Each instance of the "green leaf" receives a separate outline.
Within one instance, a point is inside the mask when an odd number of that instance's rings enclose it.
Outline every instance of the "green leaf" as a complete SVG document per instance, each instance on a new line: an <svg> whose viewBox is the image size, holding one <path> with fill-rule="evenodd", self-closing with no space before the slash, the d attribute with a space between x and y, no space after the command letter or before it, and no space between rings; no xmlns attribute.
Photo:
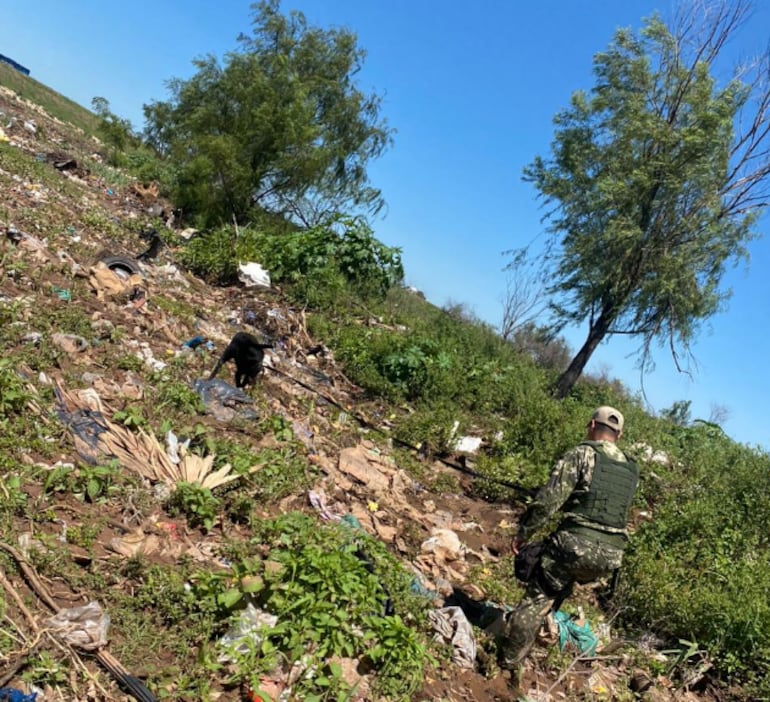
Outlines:
<svg viewBox="0 0 770 702"><path fill-rule="evenodd" d="M222 593L217 596L217 602L219 605L228 609L231 609L242 600L243 595L240 589L236 588L231 588Z"/></svg>

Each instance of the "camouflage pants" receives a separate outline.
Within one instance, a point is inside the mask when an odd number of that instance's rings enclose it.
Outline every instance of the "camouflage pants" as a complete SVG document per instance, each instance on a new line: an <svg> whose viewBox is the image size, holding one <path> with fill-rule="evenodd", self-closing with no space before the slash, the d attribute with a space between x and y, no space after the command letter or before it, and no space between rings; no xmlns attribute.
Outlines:
<svg viewBox="0 0 770 702"><path fill-rule="evenodd" d="M545 617L557 599L568 596L574 582L583 584L599 579L621 566L622 549L592 541L582 536L564 531L556 531L546 542L544 551L534 577L528 584L524 597L504 621L490 626L488 632L497 637L500 662L502 667L512 669L526 657L534 642Z"/></svg>

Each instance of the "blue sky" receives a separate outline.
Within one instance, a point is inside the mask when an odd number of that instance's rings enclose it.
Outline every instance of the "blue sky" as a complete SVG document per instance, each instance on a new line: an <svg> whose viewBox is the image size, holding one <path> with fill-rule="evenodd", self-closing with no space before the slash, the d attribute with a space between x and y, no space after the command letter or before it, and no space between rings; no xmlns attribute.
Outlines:
<svg viewBox="0 0 770 702"><path fill-rule="evenodd" d="M370 176L388 200L387 214L374 223L376 235L388 245L403 247L408 283L421 289L435 304L464 303L480 318L498 325L506 279L502 251L525 245L542 231L541 212L532 187L521 180L522 169L537 154L546 155L553 135L552 116L568 102L572 90L592 87L591 56L607 47L617 26L637 26L656 9L666 18L674 10L672 0L537 0L480 0L474 3L444 0L283 0L282 8L302 10L312 24L344 26L354 31L368 54L359 86L383 94L383 114L397 131L394 147L370 168ZM164 82L171 77L189 77L192 58L209 53L219 56L235 47L237 34L250 31L249 3L232 0L135 0L129 3L47 0L28 2L0 1L0 51L30 68L34 77L84 105L97 95L109 99L114 112L142 126L142 103L166 97ZM763 237L750 245L751 263L728 273L727 282L735 292L726 310L708 321L693 348L698 364L691 377L677 373L665 348L656 350L657 367L643 383L652 409L659 410L681 399L692 400L693 417L708 418L715 404L730 410L724 428L739 442L770 447L765 425L770 395L768 318L770 243ZM641 388L633 354L636 344L616 338L601 345L587 369L619 378L634 392ZM757 11L728 49L737 56L752 55L766 46L770 37L770 4L760 1ZM585 329L571 329L565 334L574 349L582 343Z"/></svg>

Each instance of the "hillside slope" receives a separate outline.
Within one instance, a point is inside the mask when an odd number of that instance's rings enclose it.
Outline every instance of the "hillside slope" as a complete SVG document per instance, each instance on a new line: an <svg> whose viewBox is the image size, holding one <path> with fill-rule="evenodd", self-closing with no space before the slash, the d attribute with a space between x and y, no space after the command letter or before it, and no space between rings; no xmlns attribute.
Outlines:
<svg viewBox="0 0 770 702"><path fill-rule="evenodd" d="M508 544L522 505L492 505L469 496L467 477L446 462L421 461L415 454L392 447L386 417L401 410L363 399L319 339L310 338L303 310L292 308L277 289L244 287L212 288L175 265L175 247L184 245L167 203L105 164L83 114L65 124L69 112L44 103L57 117L0 87L0 186L5 196L0 211L0 322L3 329L0 394L4 480L0 493L1 555L7 636L0 645L0 673L4 684L28 691L33 684L47 699L114 700L125 698L102 659L67 647L45 632L51 611L98 601L111 617L106 650L159 698L173 700L236 700L258 685L266 696L313 700L308 684L328 676L328 699L502 700L517 699L633 699L632 689L645 689L645 699L708 699L702 672L684 685L663 674L672 670L662 653L656 680L638 670L652 654L614 632L612 610L600 610L592 588L577 593L605 647L596 659L582 659L545 640L526 665L519 686L498 671L478 630L479 659L471 669L462 668L448 646L432 649L437 662L421 671L415 658L431 638L425 613L439 608L454 583L475 600L516 601ZM274 340L264 372L246 397L229 397L221 405L191 388L205 378L237 329ZM272 635L298 656L286 664L257 640L229 662L218 659L215 647L244 603L270 598L278 616ZM141 233L151 224L167 244L156 259L135 260L149 245ZM214 479L228 476L236 478L209 492L194 485L192 470L219 470ZM173 437L190 439L189 461L173 462ZM333 636L347 628L378 645L350 644ZM384 591L399 617L372 615ZM349 599L352 611L372 632L335 615ZM225 367L218 376L229 381L232 368ZM111 259L117 274L98 264Z"/></svg>

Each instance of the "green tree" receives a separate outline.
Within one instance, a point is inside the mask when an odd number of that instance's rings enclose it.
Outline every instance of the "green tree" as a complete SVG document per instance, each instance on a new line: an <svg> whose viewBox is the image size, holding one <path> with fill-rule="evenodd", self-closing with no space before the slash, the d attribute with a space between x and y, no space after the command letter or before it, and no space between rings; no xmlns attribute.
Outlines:
<svg viewBox="0 0 770 702"><path fill-rule="evenodd" d="M655 341L668 344L678 368L702 322L721 308L731 293L721 285L726 266L747 258L746 244L756 235L754 224L766 202L767 188L770 93L766 82L767 64L744 65L731 80L718 82L719 56L751 9L745 0L734 0L700 13L693 8L679 17L670 29L657 15L648 20L639 34L619 28L607 50L594 56L595 84L590 93L574 92L569 106L555 116L555 135L549 159L538 157L523 171L550 208L546 265L553 280L549 290L556 329L588 321L587 338L555 385L556 397L566 397L598 345L610 335L623 334L640 338L640 364L643 371L651 365L651 345Z"/></svg>
<svg viewBox="0 0 770 702"><path fill-rule="evenodd" d="M354 34L345 29L325 29L309 26L302 13L281 14L278 0L265 0L253 5L252 34L239 36L239 49L227 54L222 62L210 55L193 61L198 71L188 80L174 79L169 82L171 99L144 105L147 141L172 160L176 167L175 202L189 215L197 216L204 224L247 223L256 208L289 217L306 226L315 225L336 211L377 211L383 203L380 191L370 185L366 168L369 160L380 155L390 143L392 131L380 117L380 97L362 92L354 82L365 56Z"/></svg>
<svg viewBox="0 0 770 702"><path fill-rule="evenodd" d="M130 121L119 117L111 111L109 102L105 97L93 97L91 104L94 111L100 119L97 129L98 134L109 148L109 159L112 165L121 165L120 158L130 145L138 141Z"/></svg>

